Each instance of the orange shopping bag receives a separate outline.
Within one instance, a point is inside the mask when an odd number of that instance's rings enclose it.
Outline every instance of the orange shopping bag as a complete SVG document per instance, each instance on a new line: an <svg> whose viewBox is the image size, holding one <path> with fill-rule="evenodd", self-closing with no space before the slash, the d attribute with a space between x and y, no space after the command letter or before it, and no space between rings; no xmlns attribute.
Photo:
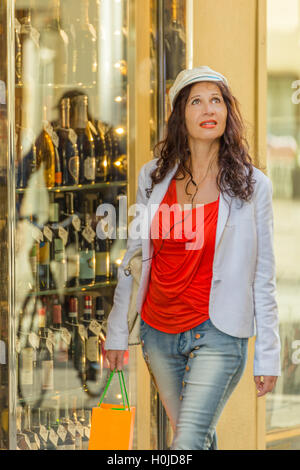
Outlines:
<svg viewBox="0 0 300 470"><path fill-rule="evenodd" d="M135 407L130 407L129 404L123 371L118 371L119 380L124 407L119 408L116 404L104 404L102 403L115 371L114 369L111 373L107 384L98 404L98 406L92 409L92 416L90 437L88 450L131 450L132 448L135 413ZM125 393L127 404L127 408L125 403L124 393Z"/></svg>

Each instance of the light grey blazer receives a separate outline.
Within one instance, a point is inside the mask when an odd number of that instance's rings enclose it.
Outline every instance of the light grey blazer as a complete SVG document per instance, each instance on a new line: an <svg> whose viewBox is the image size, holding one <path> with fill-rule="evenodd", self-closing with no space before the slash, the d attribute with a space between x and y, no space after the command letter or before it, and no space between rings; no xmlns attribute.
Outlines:
<svg viewBox="0 0 300 470"><path fill-rule="evenodd" d="M253 375L281 375L278 308L276 298L276 282L273 238L272 181L260 170L253 166L255 183L253 196L250 202L245 202L241 208L241 200L221 192L220 196L211 287L209 305L209 316L215 327L227 334L241 338L256 336ZM153 254L153 246L150 236L150 226L155 212L158 208L178 167L178 161L162 181L154 186L151 196L147 198L146 189L151 187L150 173L156 166L158 158L156 158L143 165L139 173L136 203L144 208L136 213L134 224L141 227L140 236L135 239L129 235L127 242L127 250L118 271L118 280L114 295L113 305L108 319L106 343L106 349L124 350L128 348L128 333L127 314L129 306L132 282L132 276L125 276L124 269L135 250L142 246L143 261L141 278L137 298L137 312L141 313L149 283L151 267L151 258Z"/></svg>

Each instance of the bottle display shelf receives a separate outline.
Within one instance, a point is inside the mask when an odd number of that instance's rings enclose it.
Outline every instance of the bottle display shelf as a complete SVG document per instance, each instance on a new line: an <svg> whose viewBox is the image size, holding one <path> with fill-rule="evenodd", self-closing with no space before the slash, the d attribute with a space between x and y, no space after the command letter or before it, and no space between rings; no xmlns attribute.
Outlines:
<svg viewBox="0 0 300 470"><path fill-rule="evenodd" d="M111 280L109 281L97 282L93 284L82 285L73 287L65 287L61 289L55 289L36 291L31 291L27 294L32 297L36 297L52 295L56 295L60 294L67 295L74 293L79 293L77 294L83 293L83 295L87 291L95 290L107 287L115 287L117 283L117 280Z"/></svg>
<svg viewBox="0 0 300 470"><path fill-rule="evenodd" d="M110 181L106 182L101 182L97 183L87 184L86 185L82 184L70 186L56 186L48 188L47 189L49 192L60 193L58 192L76 191L90 191L104 189L110 187L126 187L128 183L125 181ZM36 188L20 188L16 189L16 193L21 194L30 191L36 192L39 188L35 187ZM46 188L41 188L39 189L43 190Z"/></svg>

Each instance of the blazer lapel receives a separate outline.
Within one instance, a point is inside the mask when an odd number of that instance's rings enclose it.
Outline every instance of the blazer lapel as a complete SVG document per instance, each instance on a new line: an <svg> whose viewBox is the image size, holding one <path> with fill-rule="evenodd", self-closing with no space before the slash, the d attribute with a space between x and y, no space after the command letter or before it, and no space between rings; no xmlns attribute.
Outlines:
<svg viewBox="0 0 300 470"><path fill-rule="evenodd" d="M145 260L152 256L150 252L153 248L150 237L150 231L151 223L156 212L168 189L171 180L175 174L180 162L176 162L175 166L171 169L162 181L154 186L153 190L149 199L143 220L142 227L142 236L143 256ZM217 226L216 235L215 250L218 246L229 215L232 198L225 193L224 194L220 193L219 208Z"/></svg>
<svg viewBox="0 0 300 470"><path fill-rule="evenodd" d="M177 161L172 169L170 169L168 173L162 181L154 186L153 190L149 199L143 220L142 227L142 240L143 254L143 258L147 259L151 256L150 251L153 250L153 245L151 244L150 233L150 229L152 220L156 212L168 189L170 182L172 178L176 172L179 163Z"/></svg>
<svg viewBox="0 0 300 470"><path fill-rule="evenodd" d="M232 200L230 196L225 193L220 192L219 208L218 215L215 246L215 250L217 250L219 244L221 239L222 234L224 230L230 211Z"/></svg>

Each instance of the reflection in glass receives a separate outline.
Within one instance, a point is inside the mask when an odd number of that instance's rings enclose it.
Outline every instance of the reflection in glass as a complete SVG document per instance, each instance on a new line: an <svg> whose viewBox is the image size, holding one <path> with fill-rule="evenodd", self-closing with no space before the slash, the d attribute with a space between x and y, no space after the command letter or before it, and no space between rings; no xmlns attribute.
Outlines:
<svg viewBox="0 0 300 470"><path fill-rule="evenodd" d="M164 37L165 71L165 120L167 121L170 111L170 106L168 98L168 93L178 73L187 67L186 66L186 0L166 0L164 3Z"/></svg>
<svg viewBox="0 0 300 470"><path fill-rule="evenodd" d="M274 232L278 301L280 323L279 328L281 343L281 360L282 374L278 379L274 391L266 396L266 409L267 449L299 449L300 441L300 355L299 274L300 252L299 247L300 221L300 170L299 147L300 141L299 81L299 65L293 59L299 55L299 44L294 41L294 35L299 32L299 2L289 1L289 15L282 15L282 3L277 0L267 1L268 11L268 74L267 163L268 173L273 185ZM293 431L290 436L284 431Z"/></svg>
<svg viewBox="0 0 300 470"><path fill-rule="evenodd" d="M165 41L166 63L166 78L167 82L175 79L178 73L183 69L185 69L186 59L186 46L185 23L185 2L178 0L173 0L166 2L165 11Z"/></svg>
<svg viewBox="0 0 300 470"><path fill-rule="evenodd" d="M42 22L43 20L42 28L40 28L40 39L39 43L40 49L41 66L40 71L41 75L40 82L46 85L65 85L68 83L67 68L68 68L69 40L67 33L62 29L61 20L61 0L52 0L52 3L48 4L48 9L43 10ZM45 8L46 4L42 6Z"/></svg>

